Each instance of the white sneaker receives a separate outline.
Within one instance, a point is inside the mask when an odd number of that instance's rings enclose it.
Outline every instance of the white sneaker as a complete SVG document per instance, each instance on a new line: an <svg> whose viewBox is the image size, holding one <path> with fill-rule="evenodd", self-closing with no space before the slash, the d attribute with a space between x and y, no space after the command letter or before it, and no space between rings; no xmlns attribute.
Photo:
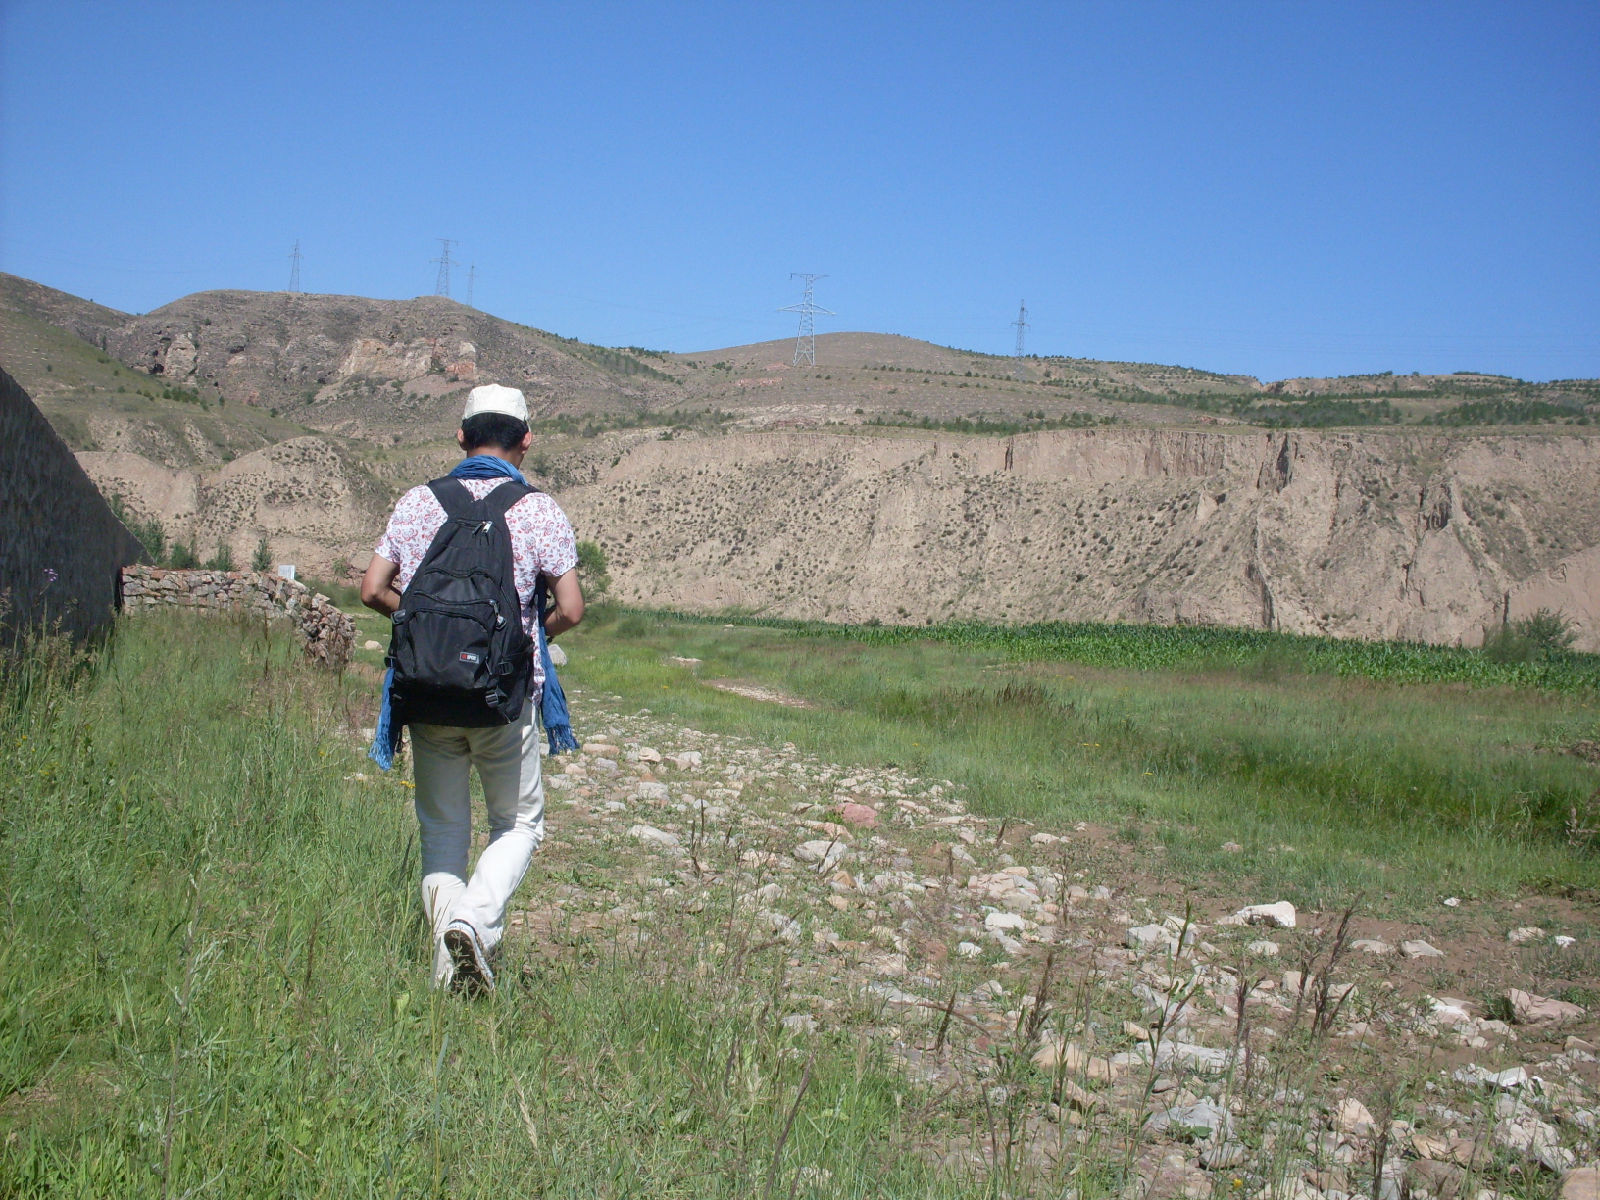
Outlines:
<svg viewBox="0 0 1600 1200"><path fill-rule="evenodd" d="M447 927L443 937L443 945L453 963L454 969L451 987L472 995L494 991L494 979L482 944L474 928L464 920L454 920Z"/></svg>
<svg viewBox="0 0 1600 1200"><path fill-rule="evenodd" d="M432 966L431 985L435 989L452 987L456 972L454 960L441 935L435 942L435 953Z"/></svg>

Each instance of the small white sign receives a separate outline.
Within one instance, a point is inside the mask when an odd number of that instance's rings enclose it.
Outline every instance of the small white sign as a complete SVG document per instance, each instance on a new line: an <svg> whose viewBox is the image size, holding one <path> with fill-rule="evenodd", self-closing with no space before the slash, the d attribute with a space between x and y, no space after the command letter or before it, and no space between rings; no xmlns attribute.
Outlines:
<svg viewBox="0 0 1600 1200"><path fill-rule="evenodd" d="M278 575L288 580L294 581L296 576L296 566L293 564L280 564L275 568Z"/></svg>

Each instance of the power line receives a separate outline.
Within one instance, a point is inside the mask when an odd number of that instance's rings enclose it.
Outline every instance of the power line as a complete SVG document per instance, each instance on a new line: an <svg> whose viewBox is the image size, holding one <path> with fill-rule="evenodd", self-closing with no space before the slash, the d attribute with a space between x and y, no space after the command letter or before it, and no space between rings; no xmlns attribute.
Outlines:
<svg viewBox="0 0 1600 1200"><path fill-rule="evenodd" d="M300 265L302 257L300 250L300 243L297 238L290 256L291 268L288 292L297 293L301 291L300 274Z"/></svg>
<svg viewBox="0 0 1600 1200"><path fill-rule="evenodd" d="M780 308L779 312L796 312L800 317L796 347L792 365L815 365L815 351L814 318L816 314L837 315L813 303L813 290L815 281L828 276L821 274L791 272L791 279L798 277L804 281L804 291L801 303Z"/></svg>
<svg viewBox="0 0 1600 1200"><path fill-rule="evenodd" d="M435 295L450 297L450 270L451 264L450 251L452 246L460 244L453 239L439 238L442 246L442 252L439 258L430 261L439 264L439 269L436 282Z"/></svg>

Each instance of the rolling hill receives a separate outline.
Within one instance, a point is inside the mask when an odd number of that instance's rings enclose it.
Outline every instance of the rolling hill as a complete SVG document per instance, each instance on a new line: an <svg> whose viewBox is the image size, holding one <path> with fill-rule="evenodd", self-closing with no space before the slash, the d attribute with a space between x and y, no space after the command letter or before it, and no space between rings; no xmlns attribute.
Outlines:
<svg viewBox="0 0 1600 1200"><path fill-rule="evenodd" d="M1486 624L1539 607L1563 608L1589 646L1600 645L1600 444L1591 435L1600 411L1596 381L1533 383L1471 373L1261 381L1177 367L1068 358L1001 358L886 334L844 333L818 337L816 367L794 367L792 340L686 354L592 346L431 297L405 301L233 291L197 293L144 315L123 314L9 275L0 279L0 323L6 368L24 384L101 485L201 548L224 542L245 558L259 538L319 575L365 559L396 490L446 467L462 395L477 381L509 382L528 393L539 441L528 465L611 556L620 598L673 607L911 623L971 614L999 620L1112 619L1237 624L1341 635L1475 642Z"/></svg>

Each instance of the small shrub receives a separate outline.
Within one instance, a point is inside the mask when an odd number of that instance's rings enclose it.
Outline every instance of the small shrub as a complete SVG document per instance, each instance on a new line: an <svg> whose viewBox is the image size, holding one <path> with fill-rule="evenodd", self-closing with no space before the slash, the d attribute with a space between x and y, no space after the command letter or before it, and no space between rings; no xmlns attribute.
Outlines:
<svg viewBox="0 0 1600 1200"><path fill-rule="evenodd" d="M273 558L269 544L264 535L258 541L251 562L251 569L258 572L270 571L273 565Z"/></svg>
<svg viewBox="0 0 1600 1200"><path fill-rule="evenodd" d="M214 555L204 563L205 570L230 571L237 570L236 561L231 547L219 537Z"/></svg>
<svg viewBox="0 0 1600 1200"><path fill-rule="evenodd" d="M151 562L160 564L167 555L167 540L163 525L158 518L139 520L133 513L120 493L113 492L107 495L108 504L114 514L142 545Z"/></svg>
<svg viewBox="0 0 1600 1200"><path fill-rule="evenodd" d="M200 565L200 561L194 547L190 544L180 541L175 541L172 546L167 565L176 569L191 569Z"/></svg>
<svg viewBox="0 0 1600 1200"><path fill-rule="evenodd" d="M1541 608L1531 615L1505 624L1486 634L1482 648L1484 655L1492 661L1503 664L1540 661L1570 649L1576 638L1576 631L1563 613Z"/></svg>

